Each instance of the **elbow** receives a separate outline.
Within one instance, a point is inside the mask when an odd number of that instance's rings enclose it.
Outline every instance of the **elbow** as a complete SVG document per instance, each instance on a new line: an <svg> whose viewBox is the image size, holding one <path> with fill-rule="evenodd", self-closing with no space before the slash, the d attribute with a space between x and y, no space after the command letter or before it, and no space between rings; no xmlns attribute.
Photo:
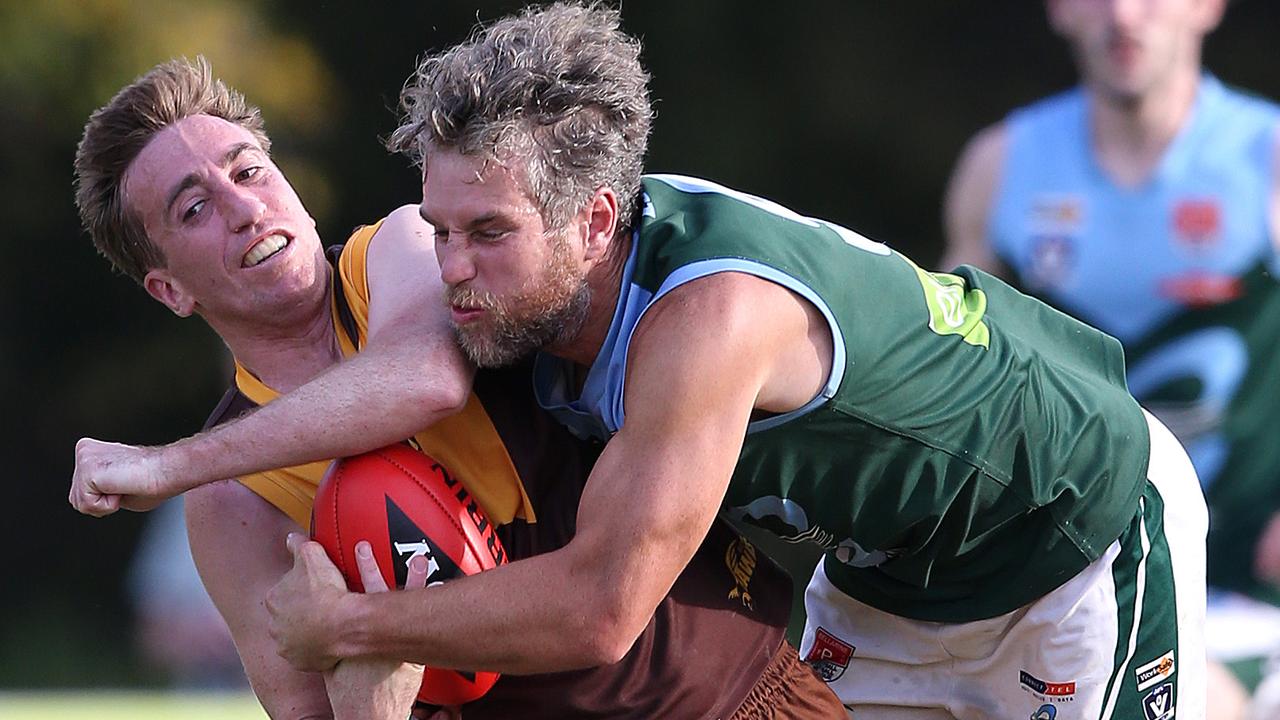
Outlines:
<svg viewBox="0 0 1280 720"><path fill-rule="evenodd" d="M582 637L583 641L580 650L584 664L588 667L613 664L622 660L631 650L637 640L647 626L652 615L652 609L646 614L624 600L613 599L595 608L587 619Z"/></svg>
<svg viewBox="0 0 1280 720"><path fill-rule="evenodd" d="M468 379L464 380L451 378L434 384L424 390L420 399L420 405L430 411L434 416L441 417L449 416L461 411L466 405L471 394L471 384Z"/></svg>
<svg viewBox="0 0 1280 720"><path fill-rule="evenodd" d="M593 648L594 653L593 660L595 665L610 665L620 662L631 650L639 636L639 633L627 634L621 634L615 633L613 637Z"/></svg>
<svg viewBox="0 0 1280 720"><path fill-rule="evenodd" d="M437 371L433 376L417 384L416 390L405 398L410 405L408 409L411 414L431 423L459 412L466 406L471 394L471 373L461 373Z"/></svg>

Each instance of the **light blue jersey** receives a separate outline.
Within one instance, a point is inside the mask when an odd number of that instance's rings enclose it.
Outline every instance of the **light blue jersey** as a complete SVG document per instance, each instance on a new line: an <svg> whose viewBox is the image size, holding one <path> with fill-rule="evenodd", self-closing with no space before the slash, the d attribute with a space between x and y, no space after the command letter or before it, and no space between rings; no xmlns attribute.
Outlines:
<svg viewBox="0 0 1280 720"><path fill-rule="evenodd" d="M1280 265L1268 222L1273 179L1274 146L1280 107L1226 88L1212 76L1203 76L1190 117L1147 180L1135 188L1118 188L1102 170L1090 145L1089 96L1079 88L1013 112L1007 123L1007 152L989 222L991 246L1024 289L1121 340L1127 352L1129 389L1179 436L1190 453L1208 494L1213 520L1210 541L1210 577L1217 583L1255 591L1249 568L1251 541L1280 500L1280 454L1269 440L1280 418L1275 392L1280 386L1280 285L1274 280Z"/></svg>

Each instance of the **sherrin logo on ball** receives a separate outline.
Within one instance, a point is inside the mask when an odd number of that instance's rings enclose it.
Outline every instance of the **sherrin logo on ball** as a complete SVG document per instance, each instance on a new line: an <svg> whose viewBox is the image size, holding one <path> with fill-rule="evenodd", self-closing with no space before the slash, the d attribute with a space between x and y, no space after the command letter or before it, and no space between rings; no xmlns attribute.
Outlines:
<svg viewBox="0 0 1280 720"><path fill-rule="evenodd" d="M404 588L410 559L422 554L428 562L428 587L462 576L478 573L506 563L506 555L492 524L470 494L440 464L406 444L397 444L333 462L318 487L313 508L311 537L321 544L343 575L351 591L363 592L355 557L355 543L368 540L388 586ZM500 677L494 672L426 668L418 700L437 705L458 705L482 697Z"/></svg>

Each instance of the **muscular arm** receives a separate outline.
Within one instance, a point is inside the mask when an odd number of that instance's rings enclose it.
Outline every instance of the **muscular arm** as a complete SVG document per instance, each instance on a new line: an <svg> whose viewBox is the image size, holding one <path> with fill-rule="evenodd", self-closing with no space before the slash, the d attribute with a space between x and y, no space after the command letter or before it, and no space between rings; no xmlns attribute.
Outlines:
<svg viewBox="0 0 1280 720"><path fill-rule="evenodd" d="M141 448L82 440L77 446L77 461L70 502L87 514L104 515L117 510L123 498L124 507L144 510L157 498L165 498L218 479L361 452L404 439L464 406L473 372L452 340L429 226L420 219L415 207L407 206L391 213L370 245L368 264L370 300L368 343L361 352L241 419L160 448Z"/></svg>
<svg viewBox="0 0 1280 720"><path fill-rule="evenodd" d="M999 180L999 176L1005 153L1005 130L1003 125L996 125L983 130L970 141L964 150L951 177L944 201L944 218L947 246L940 264L941 268L950 269L961 264L971 264L998 275L1005 275L1005 270L992 249L989 240L987 221Z"/></svg>
<svg viewBox="0 0 1280 720"><path fill-rule="evenodd" d="M577 535L565 548L422 591L374 596L349 595L339 585L328 598L310 597L306 606L328 608L327 616L309 620L287 581L269 599L282 652L296 664L324 666L337 658L370 655L409 659L432 666L488 669L511 673L546 672L613 662L625 655L699 545L719 507L738 456L754 404L788 401L774 386L780 375L803 376L796 363L773 345L791 335L808 332L805 314L785 305L790 293L762 281L731 273L693 282L660 301L646 316L631 347L627 383L627 419L594 468L580 501ZM293 575L299 575L299 565L327 563L318 545L302 546ZM805 385L796 395L810 398L821 380ZM774 288L767 293L739 292L748 285ZM304 630L289 627L294 619L316 624ZM799 315L801 326L783 328ZM306 637L320 644L304 648Z"/></svg>

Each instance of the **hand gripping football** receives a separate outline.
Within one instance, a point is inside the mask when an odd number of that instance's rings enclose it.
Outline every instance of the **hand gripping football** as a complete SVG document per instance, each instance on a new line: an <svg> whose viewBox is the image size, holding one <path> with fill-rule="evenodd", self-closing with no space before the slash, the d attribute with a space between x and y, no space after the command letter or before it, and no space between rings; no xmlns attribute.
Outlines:
<svg viewBox="0 0 1280 720"><path fill-rule="evenodd" d="M355 557L355 543L367 539L389 587L404 588L410 558L423 554L428 562L428 586L487 570L507 562L505 551L483 511L457 480L435 461L406 444L397 444L356 456L335 460L318 486L313 509L311 536L324 547L352 591L363 592ZM498 679L499 673L426 668L418 699L435 705L457 705L482 697Z"/></svg>

